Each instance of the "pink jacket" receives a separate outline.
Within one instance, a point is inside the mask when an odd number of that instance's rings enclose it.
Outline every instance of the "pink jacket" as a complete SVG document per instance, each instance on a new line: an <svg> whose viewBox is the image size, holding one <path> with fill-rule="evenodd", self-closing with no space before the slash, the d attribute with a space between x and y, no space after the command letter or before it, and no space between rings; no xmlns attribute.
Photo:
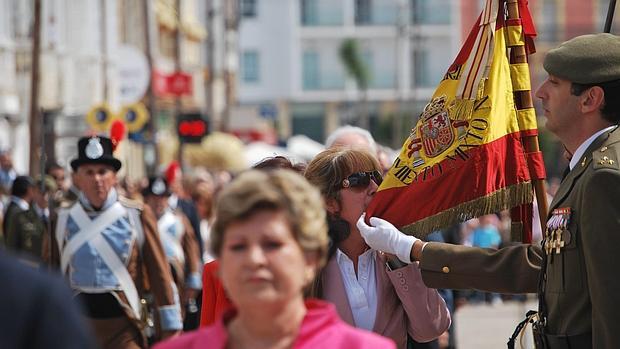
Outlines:
<svg viewBox="0 0 620 349"><path fill-rule="evenodd" d="M398 348L406 348L406 333L419 342L427 342L438 337L449 328L451 321L449 312L444 301L435 289L429 289L424 285L417 262L390 272L386 266L384 257L377 252L376 263L377 295L378 299L377 312L373 332L392 339L396 344ZM355 326L351 309L349 304L341 274L335 257L332 257L328 262L323 275L323 298L327 301L334 303L341 318L350 325Z"/></svg>
<svg viewBox="0 0 620 349"><path fill-rule="evenodd" d="M393 342L376 334L352 327L343 322L338 316L332 304L316 300L306 300L307 313L304 318L297 338L293 347L294 349L329 348L350 348L369 349L382 348L391 349L395 347ZM225 349L227 344L228 336L225 319L230 320L235 314L229 312L214 325L190 332L156 345L154 349L172 349L176 348L189 349L207 348L214 349Z"/></svg>

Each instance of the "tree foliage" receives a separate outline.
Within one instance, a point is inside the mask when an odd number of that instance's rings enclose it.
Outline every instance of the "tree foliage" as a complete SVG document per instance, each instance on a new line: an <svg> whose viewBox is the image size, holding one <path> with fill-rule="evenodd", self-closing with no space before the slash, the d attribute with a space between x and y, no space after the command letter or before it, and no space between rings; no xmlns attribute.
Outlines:
<svg viewBox="0 0 620 349"><path fill-rule="evenodd" d="M357 40L349 38L343 41L340 47L340 58L348 74L355 80L357 85L360 90L365 90L368 88L369 80L369 72L367 67L361 56Z"/></svg>

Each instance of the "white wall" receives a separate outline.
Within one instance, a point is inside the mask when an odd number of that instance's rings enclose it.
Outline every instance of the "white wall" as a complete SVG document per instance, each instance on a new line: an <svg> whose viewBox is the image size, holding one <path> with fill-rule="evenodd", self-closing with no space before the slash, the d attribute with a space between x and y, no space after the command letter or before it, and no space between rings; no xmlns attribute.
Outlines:
<svg viewBox="0 0 620 349"><path fill-rule="evenodd" d="M289 96L292 88L292 50L294 28L299 19L299 14L291 0L257 0L257 16L253 18L241 17L239 32L239 56L241 61L244 50L256 50L259 54L259 62L260 66L259 79L257 83L243 83L243 66L240 61L238 77L239 86L238 93L238 99L242 102L259 102L267 99L276 100Z"/></svg>

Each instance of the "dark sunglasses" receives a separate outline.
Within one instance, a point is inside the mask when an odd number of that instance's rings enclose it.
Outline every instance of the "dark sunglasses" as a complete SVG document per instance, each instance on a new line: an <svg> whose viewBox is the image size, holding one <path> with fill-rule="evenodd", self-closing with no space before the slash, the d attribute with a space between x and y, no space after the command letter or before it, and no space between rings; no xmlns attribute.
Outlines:
<svg viewBox="0 0 620 349"><path fill-rule="evenodd" d="M380 172L375 170L376 171L358 172L354 173L342 180L341 188L366 188L370 184L371 178L379 187L383 180L382 176Z"/></svg>

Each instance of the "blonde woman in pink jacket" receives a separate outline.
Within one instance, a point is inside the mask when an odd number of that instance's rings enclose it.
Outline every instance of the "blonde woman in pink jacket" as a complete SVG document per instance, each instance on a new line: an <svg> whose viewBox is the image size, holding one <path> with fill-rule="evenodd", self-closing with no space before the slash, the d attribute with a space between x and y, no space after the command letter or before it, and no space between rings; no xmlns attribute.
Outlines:
<svg viewBox="0 0 620 349"><path fill-rule="evenodd" d="M361 236L356 223L372 199L382 180L379 163L373 155L366 151L347 148L331 148L320 153L309 163L304 176L320 190L326 205L329 228L330 245L327 263L313 284L312 295L334 303L341 318L351 325L378 333L395 341L398 348L407 348L407 333L418 342L428 342L438 337L449 328L451 319L445 303L436 290L427 288L423 282L417 263L409 264L411 247L406 241L401 245L403 253L387 254L370 248Z"/></svg>
<svg viewBox="0 0 620 349"><path fill-rule="evenodd" d="M317 269L324 265L328 241L324 206L319 192L301 176L289 170L257 171L253 170L242 174L220 192L211 238L212 248L220 263L219 273L223 286L234 306L214 325L180 336L158 345L157 349L182 348L214 348L218 349L253 348L292 348L299 349L322 348L395 348L393 341L372 333L351 327L340 319L333 305L319 300L305 299L303 291L315 277Z"/></svg>

